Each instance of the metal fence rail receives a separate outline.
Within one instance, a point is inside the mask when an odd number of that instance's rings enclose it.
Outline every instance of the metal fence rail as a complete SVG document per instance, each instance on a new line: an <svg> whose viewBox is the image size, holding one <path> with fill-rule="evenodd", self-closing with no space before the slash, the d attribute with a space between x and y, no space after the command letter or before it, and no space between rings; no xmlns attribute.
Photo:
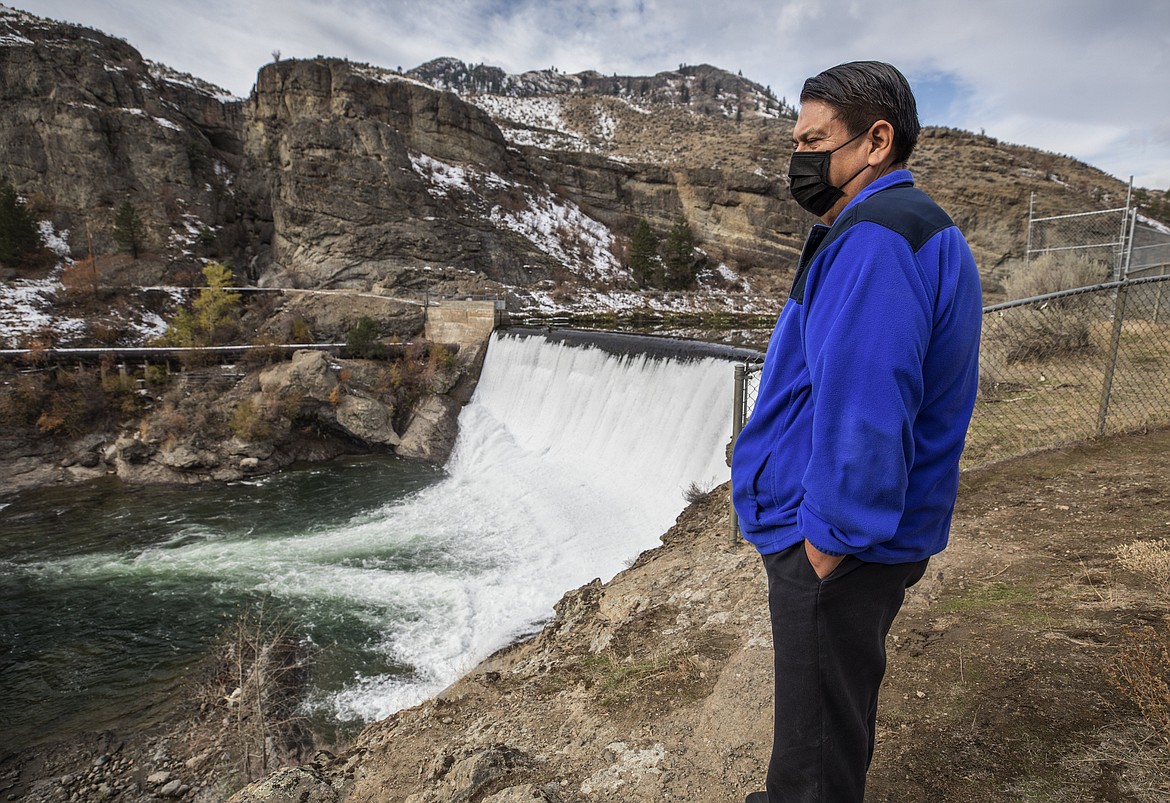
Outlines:
<svg viewBox="0 0 1170 803"><path fill-rule="evenodd" d="M1031 207L1029 213L1028 236L1025 263L1046 255L1061 255L1074 251L1111 268L1118 264L1129 225L1129 207L1038 218L1034 216Z"/></svg>

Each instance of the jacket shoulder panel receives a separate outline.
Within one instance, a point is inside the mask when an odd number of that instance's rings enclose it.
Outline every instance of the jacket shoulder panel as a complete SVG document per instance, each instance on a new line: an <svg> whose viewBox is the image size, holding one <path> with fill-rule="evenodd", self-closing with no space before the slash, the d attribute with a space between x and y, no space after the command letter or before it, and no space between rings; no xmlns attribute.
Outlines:
<svg viewBox="0 0 1170 803"><path fill-rule="evenodd" d="M808 271L814 261L833 243L857 223L870 222L887 229L903 238L915 254L939 232L955 225L950 216L924 192L909 184L899 184L876 193L844 211L831 228L821 232L815 242L811 236L802 254L790 294L797 303L803 304Z"/></svg>

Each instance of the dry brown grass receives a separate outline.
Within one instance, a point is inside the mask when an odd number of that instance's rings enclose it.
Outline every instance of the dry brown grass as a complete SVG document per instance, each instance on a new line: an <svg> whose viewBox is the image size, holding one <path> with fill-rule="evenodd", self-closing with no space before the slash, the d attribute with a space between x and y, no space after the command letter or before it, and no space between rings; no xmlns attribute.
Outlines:
<svg viewBox="0 0 1170 803"><path fill-rule="evenodd" d="M1093 437L1098 434L1115 327L1108 316L1107 293L1083 297L1077 336L1065 344L1049 342L1030 359L1018 359L1028 343L1029 322L1054 312L1025 306L985 315L980 363L980 391L963 458L965 468L1029 451ZM1170 423L1170 325L1128 315L1119 332L1119 347L1106 410L1105 433L1138 431ZM1058 315L1074 314L1057 310Z"/></svg>
<svg viewBox="0 0 1170 803"><path fill-rule="evenodd" d="M1110 678L1120 691L1138 706L1144 718L1166 744L1170 746L1170 616L1164 616L1159 625L1125 629L1125 642L1111 667ZM1126 569L1147 578L1156 585L1162 597L1170 599L1170 537L1156 540L1138 541L1123 545L1116 550L1118 561Z"/></svg>

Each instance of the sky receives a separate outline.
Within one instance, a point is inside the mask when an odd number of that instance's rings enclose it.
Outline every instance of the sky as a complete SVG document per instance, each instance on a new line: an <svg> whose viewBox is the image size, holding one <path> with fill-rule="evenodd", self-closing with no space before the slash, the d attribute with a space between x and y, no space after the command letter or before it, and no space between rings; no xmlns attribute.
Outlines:
<svg viewBox="0 0 1170 803"><path fill-rule="evenodd" d="M607 74L650 75L686 64L710 64L747 77L795 103L805 78L837 63L862 59L886 60L903 70L915 91L923 124L955 127L1077 158L1139 187L1166 190L1170 182L1170 0L791 0L315 0L2 0L6 4L43 17L86 25L125 39L147 58L210 81L243 98L251 91L257 71L279 51L282 58L340 57L393 69L408 69L442 56L498 66L511 73L554 67L570 73L592 69Z"/></svg>

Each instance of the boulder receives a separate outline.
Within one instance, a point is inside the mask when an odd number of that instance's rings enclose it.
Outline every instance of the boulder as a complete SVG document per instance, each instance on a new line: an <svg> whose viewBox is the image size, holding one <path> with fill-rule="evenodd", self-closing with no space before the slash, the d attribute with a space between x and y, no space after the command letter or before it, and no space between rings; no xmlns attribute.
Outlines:
<svg viewBox="0 0 1170 803"><path fill-rule="evenodd" d="M399 455L427 460L436 463L444 463L453 448L457 432L457 419L460 408L458 401L446 396L429 396L418 405L396 451Z"/></svg>
<svg viewBox="0 0 1170 803"><path fill-rule="evenodd" d="M276 365L263 371L260 376L261 391L276 398L299 395L317 402L328 402L331 393L338 383L338 378L330 365L328 355L319 351L303 350L294 353L291 361Z"/></svg>
<svg viewBox="0 0 1170 803"><path fill-rule="evenodd" d="M367 443L395 447L402 442L392 425L393 409L379 401L355 395L344 395L335 412L337 425L355 438Z"/></svg>

